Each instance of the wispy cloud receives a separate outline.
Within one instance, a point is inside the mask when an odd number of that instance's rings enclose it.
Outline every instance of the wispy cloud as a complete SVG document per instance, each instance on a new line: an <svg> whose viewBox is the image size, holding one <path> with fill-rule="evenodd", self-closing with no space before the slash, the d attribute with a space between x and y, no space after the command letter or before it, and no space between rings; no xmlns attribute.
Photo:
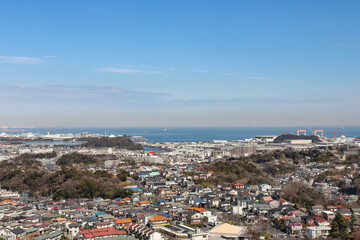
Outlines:
<svg viewBox="0 0 360 240"><path fill-rule="evenodd" d="M235 73L223 72L218 72L209 70L199 69L195 69L191 70L186 70L190 72L205 73L209 73L218 74L230 76L236 75Z"/></svg>
<svg viewBox="0 0 360 240"><path fill-rule="evenodd" d="M188 70L192 72L205 73L210 73L213 71L208 70L197 69L193 70Z"/></svg>
<svg viewBox="0 0 360 240"><path fill-rule="evenodd" d="M237 75L236 73L228 72L221 72L204 69L180 69L173 67L157 67L145 65L122 64L121 64L111 64L109 65L114 67L109 67L99 68L95 70L99 71L117 73L123 73L132 74L137 73L158 74L164 74L169 73L169 71L187 72L204 73L218 74L222 75L231 76Z"/></svg>
<svg viewBox="0 0 360 240"><path fill-rule="evenodd" d="M35 97L57 99L55 98L73 99L88 98L92 98L96 97L97 99L102 98L112 99L115 98L119 99L120 98L126 99L127 98L144 98L165 96L169 94L152 92L148 91L136 91L122 88L102 86L79 86L57 85L34 86L20 85L0 85L0 90L1 96L6 97L16 97L29 98Z"/></svg>
<svg viewBox="0 0 360 240"><path fill-rule="evenodd" d="M114 73L118 73L133 74L139 73L150 74L160 74L164 73L160 71L144 70L142 69L126 68L119 68L108 67L104 68L101 68L97 69L98 71Z"/></svg>
<svg viewBox="0 0 360 240"><path fill-rule="evenodd" d="M0 56L0 63L4 63L19 64L39 64L44 63L44 60L40 58L29 57L25 57L9 56Z"/></svg>
<svg viewBox="0 0 360 240"><path fill-rule="evenodd" d="M173 71L177 69L173 67L158 67L145 65L141 65L125 64L110 64L112 65L123 68L127 68L143 70L148 70L150 69L156 71Z"/></svg>
<svg viewBox="0 0 360 240"><path fill-rule="evenodd" d="M46 55L48 56L44 56L44 58L58 58L58 56L52 55Z"/></svg>
<svg viewBox="0 0 360 240"><path fill-rule="evenodd" d="M155 68L150 66L144 65L140 65L124 64L116 64L114 65L126 68L133 68L148 69L152 69Z"/></svg>
<svg viewBox="0 0 360 240"><path fill-rule="evenodd" d="M303 83L306 81L296 80L288 80L285 82L292 83Z"/></svg>
<svg viewBox="0 0 360 240"><path fill-rule="evenodd" d="M261 77L251 76L246 78L250 79L263 80L272 80L270 78L266 77Z"/></svg>
<svg viewBox="0 0 360 240"><path fill-rule="evenodd" d="M282 104L286 105L291 104L315 104L313 103L320 104L318 103L325 104L332 104L341 102L344 103L348 103L352 101L358 101L360 98L346 98L332 97L328 97L320 98L322 97L310 98L295 98L287 99L289 98L263 97L258 98L224 98L220 99L212 98L201 98L181 100L173 100L174 103L190 105L191 104L194 106L200 105L204 105L213 106L217 104L221 105L226 104L233 105L254 103L252 104Z"/></svg>

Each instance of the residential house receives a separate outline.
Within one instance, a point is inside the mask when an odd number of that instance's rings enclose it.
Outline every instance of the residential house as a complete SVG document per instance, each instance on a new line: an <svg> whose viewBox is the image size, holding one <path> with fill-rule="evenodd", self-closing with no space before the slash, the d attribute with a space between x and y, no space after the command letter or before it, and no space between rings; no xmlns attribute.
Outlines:
<svg viewBox="0 0 360 240"><path fill-rule="evenodd" d="M332 221L335 217L336 213L332 211L322 211L322 217L327 220L330 221Z"/></svg>
<svg viewBox="0 0 360 240"><path fill-rule="evenodd" d="M96 222L94 225L94 227L98 229L103 228L108 228L113 226L113 223L109 221L105 221L107 222Z"/></svg>
<svg viewBox="0 0 360 240"><path fill-rule="evenodd" d="M26 233L24 229L20 228L14 228L16 229L8 230L7 228L7 236L9 236L9 240L14 240L19 239L24 236L26 235Z"/></svg>
<svg viewBox="0 0 360 240"><path fill-rule="evenodd" d="M331 227L327 226L311 226L313 227L308 227L306 231L306 236L308 239L325 238L330 234Z"/></svg>
<svg viewBox="0 0 360 240"><path fill-rule="evenodd" d="M317 216L313 217L315 218L315 222L317 225L318 226L329 226L330 224L331 223L327 220L321 217Z"/></svg>
<svg viewBox="0 0 360 240"><path fill-rule="evenodd" d="M158 216L149 217L148 220L148 225L152 228L156 228L166 225L170 224L169 223L170 218L168 217L166 217L162 215L156 215Z"/></svg>
<svg viewBox="0 0 360 240"><path fill-rule="evenodd" d="M114 228L115 227L110 227L108 228L92 229L88 230L84 230L80 232L79 231L78 238L79 240L83 240L85 239L90 240L94 240L100 238L104 238L118 236L126 235L126 232L122 230L119 231Z"/></svg>
<svg viewBox="0 0 360 240"><path fill-rule="evenodd" d="M134 225L130 227L130 232L135 235L135 237L140 239L147 240L163 240L163 239L162 235L158 232L156 232L149 228L143 225L137 224Z"/></svg>
<svg viewBox="0 0 360 240"><path fill-rule="evenodd" d="M115 225L116 229L121 229L130 227L133 223L131 219L132 218L126 218L122 219L116 219L115 221Z"/></svg>

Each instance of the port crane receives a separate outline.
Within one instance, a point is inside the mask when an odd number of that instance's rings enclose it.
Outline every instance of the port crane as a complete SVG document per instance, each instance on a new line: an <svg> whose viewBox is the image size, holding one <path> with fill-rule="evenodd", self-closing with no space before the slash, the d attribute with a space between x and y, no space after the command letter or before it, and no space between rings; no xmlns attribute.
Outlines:
<svg viewBox="0 0 360 240"><path fill-rule="evenodd" d="M321 129L317 129L315 130L314 131L314 135L317 136L323 137L324 135L323 134L323 130ZM318 134L319 133L321 134Z"/></svg>
<svg viewBox="0 0 360 240"><path fill-rule="evenodd" d="M335 140L336 133L337 134L341 134L341 132L331 132L331 133L333 136L333 140Z"/></svg>
<svg viewBox="0 0 360 240"><path fill-rule="evenodd" d="M306 135L306 130L304 129L299 129L297 130L297 134L299 137L302 132L305 137Z"/></svg>

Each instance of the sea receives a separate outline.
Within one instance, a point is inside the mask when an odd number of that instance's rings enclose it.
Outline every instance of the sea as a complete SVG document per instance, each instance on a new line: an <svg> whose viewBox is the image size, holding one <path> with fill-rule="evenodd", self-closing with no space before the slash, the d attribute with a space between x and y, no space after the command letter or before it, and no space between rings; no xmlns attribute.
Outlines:
<svg viewBox="0 0 360 240"><path fill-rule="evenodd" d="M289 127L166 127L162 128L158 127L134 127L124 128L118 127L120 128L39 128L23 129L23 132L29 132L45 134L49 133L52 134L62 134L71 133L75 134L87 132L93 134L112 135L126 135L141 138L146 138L148 142L199 142L197 141L209 142L215 140L239 140L248 139L258 135L279 135L287 133L295 133L299 129L304 129L307 131L307 135L312 135L315 129L322 129L325 137L333 137L333 132L337 138L341 135L349 137L360 137L360 127ZM10 134L18 134L22 132L6 132Z"/></svg>

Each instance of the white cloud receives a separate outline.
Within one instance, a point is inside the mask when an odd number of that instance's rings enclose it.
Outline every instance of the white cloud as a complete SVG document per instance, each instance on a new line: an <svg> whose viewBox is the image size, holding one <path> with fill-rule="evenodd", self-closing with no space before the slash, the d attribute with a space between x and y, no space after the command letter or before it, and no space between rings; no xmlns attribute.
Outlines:
<svg viewBox="0 0 360 240"><path fill-rule="evenodd" d="M270 78L264 77L256 77L253 76L249 77L246 78L250 79L263 80L270 80Z"/></svg>
<svg viewBox="0 0 360 240"><path fill-rule="evenodd" d="M118 73L133 74L137 73L154 74L161 74L164 72L158 71L151 71L139 69L127 68L116 68L109 67L105 68L101 68L96 70L104 72Z"/></svg>
<svg viewBox="0 0 360 240"><path fill-rule="evenodd" d="M0 56L0 63L4 63L19 64L40 64L44 62L44 60L39 58L27 57L23 57L5 56Z"/></svg>

